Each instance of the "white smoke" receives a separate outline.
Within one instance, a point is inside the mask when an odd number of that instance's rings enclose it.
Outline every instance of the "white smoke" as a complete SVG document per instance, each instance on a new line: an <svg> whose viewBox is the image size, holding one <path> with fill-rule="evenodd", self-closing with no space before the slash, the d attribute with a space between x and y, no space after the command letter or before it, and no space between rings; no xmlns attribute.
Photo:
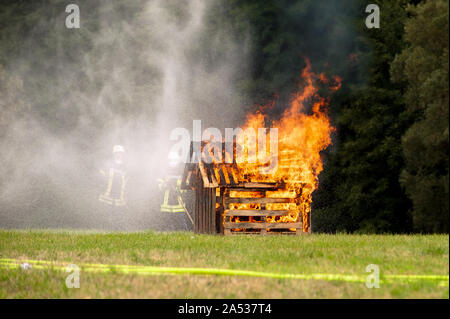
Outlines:
<svg viewBox="0 0 450 319"><path fill-rule="evenodd" d="M237 44L226 26L213 28L211 24L212 9L218 2L205 0L179 1L150 0L129 4L125 1L104 1L94 16L98 21L97 27L83 22L83 13L90 9L89 2L80 3L81 29L66 30L63 23L66 14L63 9L46 22L53 30L56 38L55 55L38 62L54 71L52 81L57 84L51 88L43 83L44 91L26 84L45 78L42 69L33 68L34 58L32 51L25 53L11 61L9 79L16 78L25 83L22 90L16 90L16 100L29 102L19 117L10 102L4 112L11 114L7 128L0 137L2 149L2 179L0 183L0 227L45 227L104 228L103 219L96 215L97 199L103 185L97 173L103 162L110 158L113 144L123 144L126 148L130 174L130 203L128 223L130 229L164 227L164 222L158 213L160 196L156 179L162 176L167 160L167 153L170 148L169 133L175 127L191 128L193 120L200 119L207 126L222 128L233 126L243 116L239 106L245 101L236 94L235 80L240 71L244 73L248 48L246 41ZM79 37L77 43L86 45L78 53L82 54L77 63L72 63L66 39ZM123 14L120 5L137 7L130 15ZM31 44L33 34L28 34L23 41ZM54 113L45 115L48 105L52 105ZM2 103L6 103L5 96L1 96Z"/></svg>

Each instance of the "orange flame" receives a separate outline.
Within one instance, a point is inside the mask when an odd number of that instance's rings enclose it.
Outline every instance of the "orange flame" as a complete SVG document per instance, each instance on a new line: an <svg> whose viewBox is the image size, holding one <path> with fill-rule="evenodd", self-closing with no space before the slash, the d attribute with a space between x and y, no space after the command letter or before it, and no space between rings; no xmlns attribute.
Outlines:
<svg viewBox="0 0 450 319"><path fill-rule="evenodd" d="M258 153L257 163L251 163L241 158L237 164L246 180L250 182L285 182L285 189L266 193L266 197L284 197L295 198L295 203L267 204L267 209L279 209L290 210L289 215L278 217L267 217L268 222L297 222L301 213L303 224L303 230L307 233L308 221L311 212L312 192L318 188L318 176L323 168L320 152L325 149L332 143L331 134L335 129L331 124L326 111L330 100L319 95L317 83L326 84L331 92L339 89L341 85L341 79L336 76L330 82L323 73L318 75L312 72L309 60L305 59L306 65L301 74L304 83L292 96L289 106L278 120L269 118L264 112L267 107L260 108L258 112L248 114L243 129L252 128L257 132L257 128L264 128L265 124L271 122L271 128L278 128L278 167L269 174L262 174L259 169L266 160L269 152L267 148L259 152L257 143L248 143L245 133L238 136L237 142L245 151L242 156L247 157ZM312 105L311 112L307 113L307 105Z"/></svg>

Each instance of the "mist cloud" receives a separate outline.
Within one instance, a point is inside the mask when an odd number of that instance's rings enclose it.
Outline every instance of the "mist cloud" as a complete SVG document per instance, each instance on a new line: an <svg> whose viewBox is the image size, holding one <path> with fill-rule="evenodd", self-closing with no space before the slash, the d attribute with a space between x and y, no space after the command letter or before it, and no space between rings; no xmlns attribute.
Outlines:
<svg viewBox="0 0 450 319"><path fill-rule="evenodd" d="M56 1L54 10L46 11L47 17L37 17L36 24L25 36L21 53L11 58L1 80L11 86L3 91L13 95L12 101L5 102L6 96L1 97L4 106L1 144L2 178L0 185L0 223L2 227L42 227L105 228L106 222L97 214L98 196L104 189L98 171L111 156L112 146L119 143L125 145L130 172L128 229L165 228L164 218L159 213L161 194L157 187L157 178L163 174L167 161L167 153L170 148L169 133L175 127L191 128L193 119L201 119L205 126L225 127L234 125L241 116L239 107L242 101L236 97L234 83L237 72L244 72L248 49L248 43L236 43L226 28L211 24L209 11L215 2L206 0L184 1L148 1L129 3L124 1L102 1L95 5L88 1L79 3L81 18L81 29L65 29L64 22L66 15L63 4ZM21 101L20 109L10 106L16 101Z"/></svg>

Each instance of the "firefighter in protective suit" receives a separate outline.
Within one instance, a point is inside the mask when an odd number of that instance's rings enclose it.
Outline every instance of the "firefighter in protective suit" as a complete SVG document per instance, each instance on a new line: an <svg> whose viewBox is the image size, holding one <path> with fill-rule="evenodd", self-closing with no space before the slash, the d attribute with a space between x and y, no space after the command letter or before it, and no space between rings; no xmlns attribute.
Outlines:
<svg viewBox="0 0 450 319"><path fill-rule="evenodd" d="M168 222L168 226L174 230L189 230L192 228L193 222L192 218L187 210L186 205L183 199L183 195L186 191L181 189L181 177L182 161L176 153L169 153L168 160L169 158L169 170L166 178L158 180L160 190L164 193L163 201L160 207L160 211L165 214L165 218Z"/></svg>
<svg viewBox="0 0 450 319"><path fill-rule="evenodd" d="M113 162L104 169L100 170L100 172L106 180L106 188L104 192L100 194L98 199L106 206L107 214L109 215L109 219L114 221L115 226L121 226L119 224L123 222L123 215L127 204L126 199L126 186L128 177L124 166L123 158L125 151L124 147L121 145L115 145L113 148Z"/></svg>

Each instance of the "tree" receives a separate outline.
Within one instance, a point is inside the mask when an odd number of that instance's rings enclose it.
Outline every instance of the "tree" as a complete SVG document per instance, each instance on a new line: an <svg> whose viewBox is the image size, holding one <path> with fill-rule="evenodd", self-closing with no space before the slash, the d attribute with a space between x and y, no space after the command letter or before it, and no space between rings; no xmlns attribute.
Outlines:
<svg viewBox="0 0 450 319"><path fill-rule="evenodd" d="M400 90L403 84L393 84L390 80L389 66L396 54L403 49L402 35L406 15L405 8L407 1L377 1L382 15L380 29L367 29L365 23L367 2L358 0L336 1L274 1L234 0L231 16L237 26L248 29L252 40L252 55L253 61L251 77L243 82L243 89L259 104L265 104L264 99L271 99L276 92L279 97L271 115L275 117L284 109L297 81L305 56L310 58L315 71L340 76L343 84L341 89L332 97L330 115L337 130L332 147L324 153L325 167L319 178L319 189L314 193L312 220L313 231L407 232L412 229L409 211L411 204L397 179L403 166L401 138L409 124L407 117L402 116L405 108Z"/></svg>
<svg viewBox="0 0 450 319"><path fill-rule="evenodd" d="M402 147L406 165L400 176L400 180L413 204L413 218L415 230L423 232L448 232L449 228L449 85L448 77L449 71L449 9L448 2L444 0L425 1L417 6L409 6L408 11L411 16L405 24L405 39L408 45L401 53L397 55L391 67L392 79L399 83L407 83L407 88L404 94L404 98L407 105L406 115L413 118L414 122L402 137Z"/></svg>
<svg viewBox="0 0 450 319"><path fill-rule="evenodd" d="M337 135L334 141L334 146L325 153L326 162L319 183L319 188L314 195L312 221L313 230L331 232L339 231L376 233L391 232L399 233L411 231L410 202L401 188L398 177L403 166L401 147L401 137L409 124L408 118L402 115L405 108L400 91L401 85L395 85L390 80L389 67L396 54L403 48L402 31L406 17L405 6L408 1L378 1L382 16L380 29L367 29L364 23L364 3L359 2L360 14L353 18L357 30L356 45L358 63L349 66L349 72L344 76L342 89L332 101L333 120L337 127ZM366 70L368 77L365 82L356 83L352 81L353 76L352 67L358 75ZM359 80L365 80L360 75Z"/></svg>

